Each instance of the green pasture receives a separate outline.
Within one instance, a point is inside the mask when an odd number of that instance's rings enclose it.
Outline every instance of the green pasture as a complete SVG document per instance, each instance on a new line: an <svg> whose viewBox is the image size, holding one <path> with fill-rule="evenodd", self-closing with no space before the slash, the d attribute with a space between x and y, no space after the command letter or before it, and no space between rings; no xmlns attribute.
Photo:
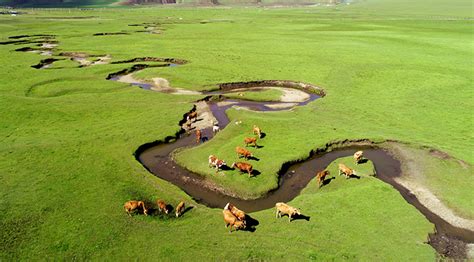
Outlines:
<svg viewBox="0 0 474 262"><path fill-rule="evenodd" d="M172 86L196 90L214 90L218 83L277 79L307 82L324 88L327 96L291 111L258 113L241 109L228 110L231 123L214 138L200 146L178 152L174 156L182 165L248 198L258 197L277 186L277 173L284 162L307 158L310 151L332 141L365 138L380 141L391 139L409 143L407 150L414 153L426 179L426 186L458 213L472 218L472 115L473 48L472 33L472 15L468 1L419 1L410 5L387 0L373 0L335 7L262 8L254 7L177 8L43 9L24 9L28 14L16 16L0 15L0 42L11 41L9 35L54 34L59 45L53 56L60 59L59 52L73 51L99 55L108 54L116 61L140 57L169 57L187 60L188 64L175 67L145 69L136 74L137 78L165 77ZM47 57L13 50L34 44L0 45L0 110L0 260L90 259L147 260L325 260L434 260L436 253L425 241L434 227L392 187L371 176L348 180L332 172L336 179L319 190L315 179L290 203L311 219L288 222L287 216L276 220L273 208L249 214L259 222L254 232L227 233L220 209L211 209L196 203L180 189L148 173L135 159L134 152L140 145L174 135L179 129L178 122L200 97L158 93L107 80L106 75L130 67L134 64L114 64L77 68L78 63L68 60L57 61L50 69L39 70L30 67ZM266 136L258 142L261 148L248 148L261 160L252 162L260 174L252 179L229 170L217 175L207 165L207 158L212 152L230 163L238 159L235 150L251 132L253 124L259 124ZM171 216L126 216L122 203L132 199L144 199L150 206L158 197L174 205L183 200L193 208L178 219ZM433 147L465 162L467 169L456 162L432 157L421 146ZM162 34L135 32L143 29L129 24L158 23ZM253 101L278 96L273 92L251 93ZM92 36L101 32L124 32L128 35ZM462 179L442 175L462 173Z"/></svg>

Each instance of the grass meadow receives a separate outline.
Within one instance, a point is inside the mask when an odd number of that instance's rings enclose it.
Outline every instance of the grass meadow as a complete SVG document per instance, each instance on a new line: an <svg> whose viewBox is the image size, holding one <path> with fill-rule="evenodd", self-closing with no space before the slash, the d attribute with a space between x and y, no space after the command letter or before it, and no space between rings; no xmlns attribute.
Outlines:
<svg viewBox="0 0 474 262"><path fill-rule="evenodd" d="M422 165L428 187L459 214L472 218L473 148L472 116L473 46L471 1L412 1L370 0L351 5L284 8L225 6L211 8L171 7L81 9L24 9L28 13L16 17L0 15L0 42L11 41L8 37L18 35L53 34L59 45L53 55L68 51L110 55L113 61L149 56L185 59L190 63L177 67L149 68L137 73L136 78L164 77L172 86L195 90L212 90L218 83L276 79L308 82L324 88L328 96L290 111L257 113L245 110L229 109L228 114L232 121L241 120L241 125L229 125L210 141L194 148L181 151L174 156L179 163L249 198L260 196L277 186L277 173L283 162L305 158L311 150L332 141L367 138L376 141L391 139L408 143L408 149ZM319 190L315 179L290 203L311 219L288 222L287 216L277 220L273 209L250 213L259 223L255 232L228 232L224 227L221 209L211 209L196 203L180 189L148 173L132 155L139 146L175 134L179 129L178 122L200 96L175 95L149 91L105 79L108 74L122 70L133 64L112 64L78 68L74 61L61 60L48 69L30 68L46 57L33 53L13 51L18 48L35 44L0 44L0 101L0 260L112 259L125 260L270 260L274 261L329 260L435 260L436 252L425 241L434 227L392 187L370 176L359 180L338 178ZM255 153L260 160L255 166L262 174L252 179L233 171L217 178L207 164L207 156L212 153L227 159L237 158L233 149L251 132L252 124L258 124L267 135ZM171 216L126 216L122 203L133 198L152 202L159 198L175 206L182 199L193 208L178 219ZM457 162L431 157L421 146L433 147L465 162L467 167L460 167ZM143 29L129 24L157 23L161 34L134 32ZM264 94L248 93L255 100L278 96L278 92L269 91ZM129 34L97 36L92 34L124 32Z"/></svg>

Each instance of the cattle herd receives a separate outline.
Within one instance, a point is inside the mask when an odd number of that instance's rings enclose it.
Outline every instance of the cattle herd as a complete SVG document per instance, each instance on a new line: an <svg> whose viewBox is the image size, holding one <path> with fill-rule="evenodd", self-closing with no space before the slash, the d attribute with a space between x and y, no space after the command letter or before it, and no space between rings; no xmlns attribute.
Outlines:
<svg viewBox="0 0 474 262"><path fill-rule="evenodd" d="M229 228L229 233L233 230L243 230L248 226L246 213L230 203L227 203L223 210L223 215L226 228ZM276 213L276 217L279 218L283 215L288 215L290 223L296 217L301 215L301 211L282 202L275 203ZM132 213L141 210L144 215L148 215L148 210L143 201L130 200L124 204L124 208L127 214L131 216ZM254 125L252 131L256 137L246 137L243 142L247 148L251 144L257 149L257 139L262 139L262 131L258 126ZM244 162L235 162L229 167L240 170L243 173L247 173L251 178L253 171L253 167L250 163ZM208 156L209 167L215 168L217 173L221 167L227 166L226 162L214 155ZM338 164L339 175L344 175L347 179L356 174L355 170L348 167L342 163ZM253 153L243 147L237 146L235 150L237 154L238 158L244 158L248 160L253 157ZM169 214L172 207L168 205L162 200L158 199L156 202L156 209L161 213ZM324 184L326 177L330 175L329 170L322 170L315 175L319 188ZM180 217L185 210L185 205L182 201L175 207L175 216ZM363 159L363 151L358 151L353 154L355 164L361 163ZM187 115L187 124L190 128L193 119L197 120L197 113L193 112ZM201 143L201 130L196 129L196 142ZM216 122L213 127L213 133L219 132L219 127Z"/></svg>
<svg viewBox="0 0 474 262"><path fill-rule="evenodd" d="M143 201L130 200L132 201L128 201L124 204L124 208L126 212L130 217L132 215L131 214L135 212L139 212L141 210L144 215L147 216L150 208L146 207ZM156 202L156 208L159 212L167 214L169 214L170 210L172 210L172 207L164 202L163 200L159 199ZM179 217L184 213L185 209L185 203L182 201L176 206L175 211L175 217Z"/></svg>
<svg viewBox="0 0 474 262"><path fill-rule="evenodd" d="M258 126L254 125L252 131L256 137L245 137L244 142L246 147L252 145L256 148L258 148L257 139L262 138L262 131ZM233 162L230 167L234 169L238 169L240 172L248 174L249 178L253 175L253 167L250 163L244 162ZM216 174L220 168L227 165L225 161L220 159L216 155L211 155L208 157L209 167L216 167ZM253 157L252 152L244 148L237 146L235 150L237 154L238 158L244 158L248 160Z"/></svg>

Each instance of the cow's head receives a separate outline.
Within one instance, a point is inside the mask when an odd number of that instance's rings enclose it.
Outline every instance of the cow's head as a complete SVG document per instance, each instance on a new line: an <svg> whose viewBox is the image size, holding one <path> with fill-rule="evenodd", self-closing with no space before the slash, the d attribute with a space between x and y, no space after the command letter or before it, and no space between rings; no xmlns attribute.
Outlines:
<svg viewBox="0 0 474 262"><path fill-rule="evenodd" d="M223 160L221 160L219 164L219 167L226 166L227 166L226 162Z"/></svg>

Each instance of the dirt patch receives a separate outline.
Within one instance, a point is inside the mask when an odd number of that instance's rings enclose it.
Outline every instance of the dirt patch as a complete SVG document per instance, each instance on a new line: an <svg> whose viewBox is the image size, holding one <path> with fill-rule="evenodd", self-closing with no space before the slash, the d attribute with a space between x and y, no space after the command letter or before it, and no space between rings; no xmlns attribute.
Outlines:
<svg viewBox="0 0 474 262"><path fill-rule="evenodd" d="M71 58L70 59L79 63L80 67L83 67L96 65L103 64L108 64L111 59L110 55L91 55L87 53L83 52L63 52L58 55L63 56ZM92 58L92 60L89 59Z"/></svg>
<svg viewBox="0 0 474 262"><path fill-rule="evenodd" d="M442 257L441 258L447 257L453 259L464 259L468 258L467 245L466 243L455 238L449 236L445 234L430 234L429 243L432 247L433 246Z"/></svg>
<svg viewBox="0 0 474 262"><path fill-rule="evenodd" d="M388 141L387 146L396 157L403 163L401 175L395 178L396 182L409 190L411 194L417 197L422 204L432 212L455 227L466 229L474 232L474 220L465 219L456 214L428 189L422 184L423 179L422 168L418 163L411 158L409 153L401 147L399 143L389 142ZM451 158L447 153L434 149L429 149L430 155L435 151L437 156L441 155L443 160ZM473 242L474 240L474 234L473 236Z"/></svg>

